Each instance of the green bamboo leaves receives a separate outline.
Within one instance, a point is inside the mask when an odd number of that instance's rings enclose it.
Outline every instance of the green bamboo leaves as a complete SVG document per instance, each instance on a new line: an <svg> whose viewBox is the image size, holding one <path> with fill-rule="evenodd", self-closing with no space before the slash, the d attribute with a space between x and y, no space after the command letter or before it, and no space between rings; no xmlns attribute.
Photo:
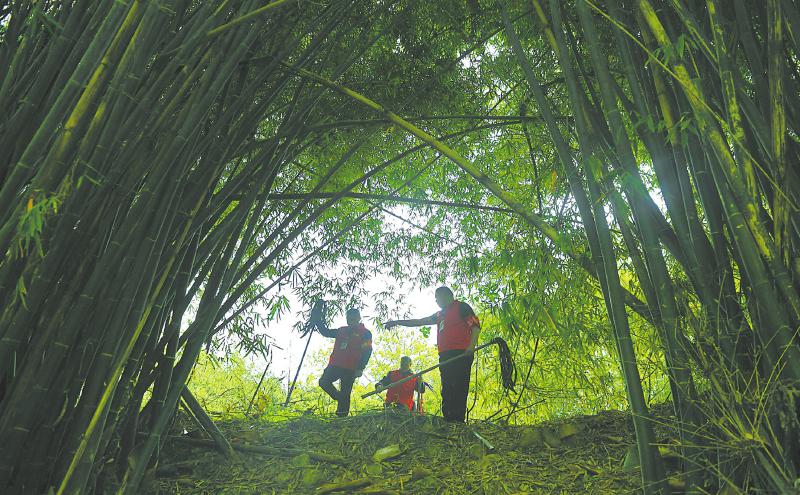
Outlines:
<svg viewBox="0 0 800 495"><path fill-rule="evenodd" d="M419 179L422 184L408 204L431 208L479 205L469 213L481 234L490 221L500 253L516 242L546 244L551 264L582 268L598 282L586 292L607 310L595 327L605 330L624 379L635 427L646 493L666 492L638 365L656 354L666 373L682 440L686 489L714 491L711 479L767 491L794 481L798 431L788 398L800 379L800 305L798 133L798 7L794 1L585 0L475 5L464 19L449 16L452 4L334 0L319 4L291 1L80 1L72 2L6 2L0 9L0 383L0 491L85 493L108 458L120 459L112 490L135 493L173 415L199 351L315 255L374 261L382 237L380 208L338 208L361 201L387 201ZM733 470L736 452L718 454L715 434L741 433L756 482ZM399 216L399 220L430 233L428 245L395 236L418 251L441 251L440 216L423 225ZM722 404L758 403L755 414L738 413L700 433ZM484 241L459 238L464 270L476 273L492 263L461 250ZM366 239L357 248L336 243L362 221ZM509 256L524 274L542 262ZM326 235L322 241L307 232L327 221ZM511 294L526 284L505 272ZM479 204L492 194L505 208ZM550 315L549 308L526 308L530 315ZM563 332L551 319L546 332Z"/></svg>
<svg viewBox="0 0 800 495"><path fill-rule="evenodd" d="M301 44L308 31L322 39L338 28L342 37L365 28L361 25L340 25L343 8L300 15L280 1L260 7L251 2L158 3L131 1L91 9L88 1L72 5L44 4L41 16L30 16L21 3L5 12L2 53L4 78L0 92L3 108L3 168L0 180L0 202L6 205L0 219L0 241L4 255L0 268L0 383L0 436L5 447L0 455L0 490L67 493L84 492L93 485L105 455L120 456L119 491L134 493L170 419L198 352L242 293L233 289L246 286L269 267L262 255L283 256L292 238L281 227L261 251L255 248L262 230L276 227L266 201L277 174L312 142L315 136L299 131L320 98L280 75L276 64L251 65L251 58L329 59L320 43ZM187 309L197 297L198 315L188 329L180 326ZM343 71L353 60L330 58ZM154 392L147 408L142 406L151 385ZM140 441L139 427L148 432L145 442ZM257 18L261 29L247 28Z"/></svg>
<svg viewBox="0 0 800 495"><path fill-rule="evenodd" d="M726 368L743 378L753 372L753 358L762 362L761 372L768 384L779 374L782 380L796 380L797 285L792 279L794 252L781 239L788 231L770 232L763 220L774 219L773 228L785 222L796 192L785 181L777 182L785 169L773 158L785 153L786 125L781 86L787 78L778 73L786 58L777 52L787 47L779 39L786 22L777 19L786 2L771 2L765 9L771 58L769 119L756 113L736 55L717 2L710 0L703 6L674 0L668 5L641 0L633 17L613 0L601 4L583 0L575 2L580 28L562 20L560 3L551 1L550 15L534 0L534 12L541 25L541 37L558 57L575 119L574 135L579 147L585 185L574 179L573 158L566 152L559 155L570 179L572 193L581 213L595 256L615 256L608 237L592 243L594 226L603 231L597 218L607 214L595 206L609 200L650 308L658 317L675 409L684 427L685 457L693 463L703 463L696 434L699 420L691 369L704 361L692 363L683 326L685 312L671 281L676 260L692 284L706 316L717 334L714 342L724 350L719 358ZM647 193L636 178L643 166L627 136L631 135L643 145L652 161L678 243L653 228ZM503 8L506 35L543 115L552 104L545 98ZM742 309L736 297L731 266L739 269L752 306ZM612 26L616 44L610 44L595 29L595 13ZM760 340L757 349L747 349L748 319L757 319L753 330ZM626 181L606 178L606 160L627 175ZM550 136L558 149L566 149L562 131L550 124ZM670 39L662 19L682 26L685 31ZM771 145L753 139L766 135L762 123L771 122ZM594 219L584 208L585 186L595 208ZM615 55L623 65L613 77L608 62ZM693 120L676 120L681 108L693 111ZM687 471L687 488L701 483L697 475ZM730 244L737 253L731 260L719 248ZM704 15L709 19L711 36L696 20ZM574 43L560 35L562 28L584 42ZM646 27L637 38L630 22ZM614 297L610 286L603 286L608 304ZM620 202L616 187L626 196L630 209ZM746 17L744 4L738 3L737 16ZM632 212L635 228L627 222L626 211ZM584 69L584 59L590 59L593 71ZM723 119L713 109L724 107ZM652 470L644 480L656 481ZM703 226L698 207L708 223ZM666 247L675 259L664 256ZM641 249L645 262L637 260ZM757 82L761 75L752 71Z"/></svg>

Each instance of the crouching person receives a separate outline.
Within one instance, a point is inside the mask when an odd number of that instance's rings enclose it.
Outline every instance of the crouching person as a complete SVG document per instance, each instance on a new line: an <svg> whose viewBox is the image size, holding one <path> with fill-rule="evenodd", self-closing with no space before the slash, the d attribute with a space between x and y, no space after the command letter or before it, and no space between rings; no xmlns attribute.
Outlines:
<svg viewBox="0 0 800 495"><path fill-rule="evenodd" d="M390 386L393 383L397 382L413 374L411 370L411 358L407 356L402 356L400 363L400 368L396 370L391 371L374 386L377 388L391 386L387 389L384 407L396 407L408 412L414 410L414 392L424 393L424 385L423 381L416 377L401 384Z"/></svg>

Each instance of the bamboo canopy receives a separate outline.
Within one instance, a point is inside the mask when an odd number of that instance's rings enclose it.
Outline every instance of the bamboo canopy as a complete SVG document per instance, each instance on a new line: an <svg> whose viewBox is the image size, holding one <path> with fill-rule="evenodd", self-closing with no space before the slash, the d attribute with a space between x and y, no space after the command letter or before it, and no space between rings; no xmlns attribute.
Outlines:
<svg viewBox="0 0 800 495"><path fill-rule="evenodd" d="M800 429L796 401L800 372L800 224L800 141L800 70L798 64L800 5L796 0L704 0L534 0L530 3L473 1L463 18L444 16L457 10L447 2L332 0L309 6L303 1L97 1L0 2L0 334L0 492L9 493L137 492L145 473L156 459L199 353L298 267L292 255L300 239L347 197L376 202L303 253L306 262L377 210L383 200L513 214L554 250L591 276L599 287L634 422L645 494L669 493L644 394L631 327L634 318L647 322L657 335L680 432L685 492L789 493L800 475ZM470 80L448 92L443 82L472 51L489 43L510 69L491 77L512 80L497 101L521 100L519 115L472 113L435 120L426 111L439 100L462 98ZM376 47L441 14L447 34L469 38L465 49L438 55L425 76L374 73L375 67L392 69L414 56ZM467 148L474 133L491 132L494 139L518 131L524 135L524 173L539 189L529 198ZM502 207L456 197L441 201L403 193L435 165L468 178ZM577 233L543 211L540 166L534 157L544 149L576 212ZM385 191L355 191L401 167L403 176ZM557 68L558 78L546 80L543 60ZM297 169L313 178L299 193Z"/></svg>

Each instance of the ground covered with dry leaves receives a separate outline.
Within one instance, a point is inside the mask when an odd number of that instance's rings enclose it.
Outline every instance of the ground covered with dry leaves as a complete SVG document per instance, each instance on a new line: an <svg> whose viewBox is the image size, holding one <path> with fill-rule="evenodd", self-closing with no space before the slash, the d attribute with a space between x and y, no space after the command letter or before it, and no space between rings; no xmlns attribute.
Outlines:
<svg viewBox="0 0 800 495"><path fill-rule="evenodd" d="M639 475L629 451L634 441L630 418L625 412L611 412L530 426L512 426L482 422L459 425L443 424L440 418L378 412L342 418L323 418L308 416L280 423L260 422L224 422L219 426L236 448L239 458L230 462L216 451L211 441L186 435L170 437L161 456L161 464L150 473L146 485L149 494L313 494L336 493L381 494L639 494ZM669 431L657 427L658 438L668 445Z"/></svg>

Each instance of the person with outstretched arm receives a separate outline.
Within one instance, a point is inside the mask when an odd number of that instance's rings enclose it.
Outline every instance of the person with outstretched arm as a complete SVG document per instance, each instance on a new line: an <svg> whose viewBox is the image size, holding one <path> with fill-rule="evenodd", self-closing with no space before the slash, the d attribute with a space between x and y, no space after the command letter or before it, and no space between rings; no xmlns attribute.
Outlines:
<svg viewBox="0 0 800 495"><path fill-rule="evenodd" d="M337 415L343 417L348 415L350 407L350 397L355 379L361 376L370 358L372 351L372 334L361 322L361 315L358 309L352 308L347 310L346 315L347 326L329 330L323 321L318 321L316 327L323 336L335 339L334 348L329 359L329 363L319 380L319 386L333 399L337 401ZM332 383L339 380L339 390Z"/></svg>
<svg viewBox="0 0 800 495"><path fill-rule="evenodd" d="M408 356L403 356L400 361L400 368L396 370L391 371L378 382L375 384L375 388L387 387L384 407L397 407L409 412L414 410L414 392L424 393L425 387L424 383L421 379L415 378L399 385L391 386L392 383L397 382L412 375L411 366L412 359Z"/></svg>
<svg viewBox="0 0 800 495"><path fill-rule="evenodd" d="M386 321L385 328L391 328L395 326L415 327L435 324L437 328L437 344L440 363L457 356L466 354L465 356L450 363L440 366L442 389L442 410L445 421L463 423L466 416L466 405L469 388L470 372L474 357L474 352L480 332L480 323L473 310L468 304L455 299L452 290L447 287L438 287L435 292L435 299L441 310L434 314L423 318L415 319Z"/></svg>

